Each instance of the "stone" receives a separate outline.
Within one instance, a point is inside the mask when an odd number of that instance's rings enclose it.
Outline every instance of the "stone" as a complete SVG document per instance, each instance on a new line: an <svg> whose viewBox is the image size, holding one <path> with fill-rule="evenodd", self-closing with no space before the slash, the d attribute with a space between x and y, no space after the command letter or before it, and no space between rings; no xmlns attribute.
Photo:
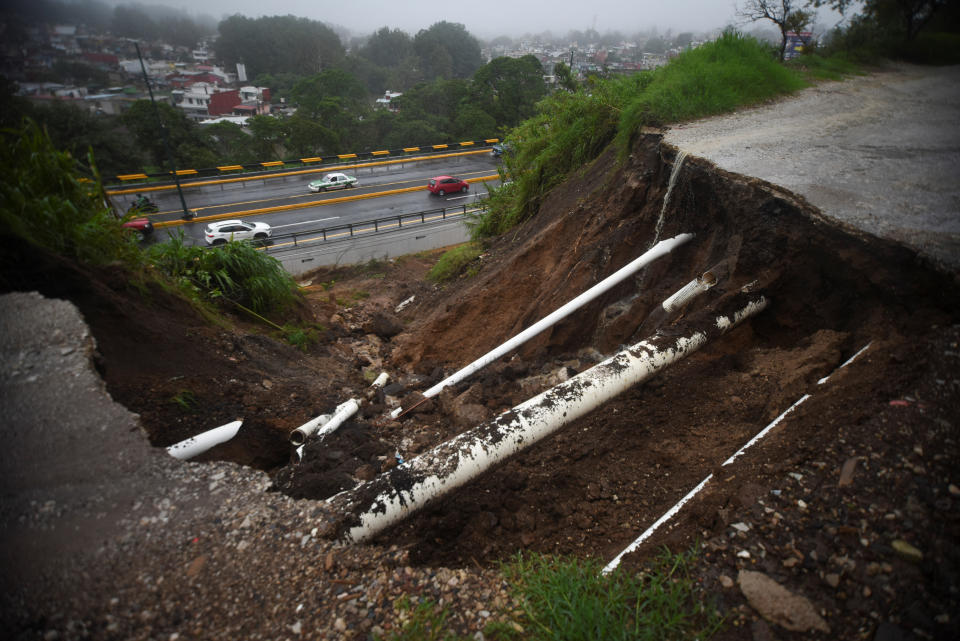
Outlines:
<svg viewBox="0 0 960 641"><path fill-rule="evenodd" d="M762 572L741 570L738 575L738 581L741 590L750 605L765 619L790 631L804 632L813 630L830 634L830 628L809 600L788 590Z"/></svg>
<svg viewBox="0 0 960 641"><path fill-rule="evenodd" d="M824 576L825 582L833 588L837 588L840 583L840 576L835 573L829 573Z"/></svg>
<svg viewBox="0 0 960 641"><path fill-rule="evenodd" d="M354 471L354 475L358 480L365 481L370 481L376 477L377 473L374 467L368 463L360 466Z"/></svg>
<svg viewBox="0 0 960 641"><path fill-rule="evenodd" d="M201 555L193 560L186 570L186 575L192 578L199 574L205 564L207 560L207 555Z"/></svg>
<svg viewBox="0 0 960 641"><path fill-rule="evenodd" d="M725 575L721 575L718 579L719 582L723 588L728 589L734 587L735 583L734 583L733 579Z"/></svg>
<svg viewBox="0 0 960 641"><path fill-rule="evenodd" d="M841 468L839 481L838 482L838 487L845 487L851 485L855 471L858 458L854 457L846 460Z"/></svg>
<svg viewBox="0 0 960 641"><path fill-rule="evenodd" d="M897 554L899 556L903 559L913 563L920 563L923 559L923 553L917 548L903 540L899 539L892 541L891 546Z"/></svg>

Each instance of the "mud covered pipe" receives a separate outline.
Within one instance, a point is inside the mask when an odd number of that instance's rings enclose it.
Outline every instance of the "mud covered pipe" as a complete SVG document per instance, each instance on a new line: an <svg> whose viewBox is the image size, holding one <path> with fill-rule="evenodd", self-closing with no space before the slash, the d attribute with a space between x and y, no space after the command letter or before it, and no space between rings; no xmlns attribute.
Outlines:
<svg viewBox="0 0 960 641"><path fill-rule="evenodd" d="M334 431L348 418L359 410L359 400L351 399L337 406L332 417L328 415L320 415L291 432L289 441L295 446L303 445L306 440L322 423L322 426L317 433L318 437L322 437Z"/></svg>
<svg viewBox="0 0 960 641"><path fill-rule="evenodd" d="M373 479L328 499L330 521L325 529L326 535L350 542L365 541L444 495L466 484L489 469L591 411L634 385L647 379L663 368L681 359L766 307L767 301L761 292L731 294L713 310L693 315L677 327L679 335L667 337L658 335L640 342L557 386Z"/></svg>
<svg viewBox="0 0 960 641"><path fill-rule="evenodd" d="M429 398L439 393L443 387L454 385L551 326L606 292L650 263L692 239L694 234L686 233L659 242L642 255L528 328L424 392L423 396Z"/></svg>
<svg viewBox="0 0 960 641"><path fill-rule="evenodd" d="M243 421L238 420L207 431L177 443L167 448L167 452L173 457L183 460L187 460L204 452L221 443L231 440L237 433Z"/></svg>

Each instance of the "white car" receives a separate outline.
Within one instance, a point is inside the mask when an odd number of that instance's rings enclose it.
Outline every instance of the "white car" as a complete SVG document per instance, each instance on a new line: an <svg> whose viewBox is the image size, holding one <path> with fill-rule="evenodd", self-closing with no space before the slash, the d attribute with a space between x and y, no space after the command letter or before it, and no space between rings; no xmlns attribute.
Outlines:
<svg viewBox="0 0 960 641"><path fill-rule="evenodd" d="M357 178L353 176L349 176L342 173L328 173L318 180L313 181L308 184L310 191L315 192L322 192L334 189L344 189L352 187L357 184Z"/></svg>
<svg viewBox="0 0 960 641"><path fill-rule="evenodd" d="M205 229L205 240L208 245L220 245L233 240L251 240L264 241L270 237L272 232L268 224L260 222L247 222L240 220L227 220L209 223Z"/></svg>

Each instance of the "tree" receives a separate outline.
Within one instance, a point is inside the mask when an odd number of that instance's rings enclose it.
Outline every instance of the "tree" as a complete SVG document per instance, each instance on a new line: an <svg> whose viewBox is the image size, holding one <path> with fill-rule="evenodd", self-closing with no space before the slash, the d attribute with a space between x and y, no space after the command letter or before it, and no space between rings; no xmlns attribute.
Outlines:
<svg viewBox="0 0 960 641"><path fill-rule="evenodd" d="M203 125L203 130L211 145L212 150L216 155L218 164L244 164L253 162L257 160L256 156L252 149L253 143L251 136L240 126L231 122L220 122L210 125Z"/></svg>
<svg viewBox="0 0 960 641"><path fill-rule="evenodd" d="M216 162L216 158L207 139L197 124L189 119L181 110L166 103L160 102L156 104L177 168L196 168L213 166ZM148 100L137 100L122 117L122 120L132 134L140 149L144 150L158 167L162 167L167 172L170 168L162 133L158 128L157 117L152 103Z"/></svg>
<svg viewBox="0 0 960 641"><path fill-rule="evenodd" d="M547 93L543 80L543 69L538 59L531 54L519 58L498 57L482 67L475 73L471 89L472 101L493 117L499 127L514 127L522 121L534 115L534 104Z"/></svg>
<svg viewBox="0 0 960 641"><path fill-rule="evenodd" d="M391 30L387 27L383 27L370 37L365 46L360 49L359 55L379 66L386 67L394 67L400 65L414 52L413 41L408 34L399 29Z"/></svg>
<svg viewBox="0 0 960 641"><path fill-rule="evenodd" d="M777 26L781 35L781 40L779 48L779 59L784 61L788 33L804 31L814 17L814 12L799 8L800 0L745 0L743 7L738 9L738 15L749 22L755 22L761 20L769 20Z"/></svg>
<svg viewBox="0 0 960 641"><path fill-rule="evenodd" d="M913 40L924 26L932 19L937 12L948 5L950 0L864 0L862 10L865 15L871 18L880 26L895 26L895 29L902 32L906 40ZM817 7L828 6L841 13L845 13L854 4L853 0L811 0L811 5Z"/></svg>
<svg viewBox="0 0 960 641"><path fill-rule="evenodd" d="M576 92L578 88L578 83L569 66L562 62L557 62L554 67L554 73L557 78L559 86L572 93Z"/></svg>
<svg viewBox="0 0 960 641"><path fill-rule="evenodd" d="M343 45L335 32L322 23L293 16L275 16L252 19L241 15L234 15L220 22L216 51L218 57L230 68L239 61L246 64L248 74L252 77L265 73L269 74L292 73L300 75L312 75L338 64L344 57Z"/></svg>
<svg viewBox="0 0 960 641"><path fill-rule="evenodd" d="M424 74L424 78L431 81L439 77L444 79L452 77L463 78L470 77L482 64L481 48L478 41L466 29L462 24L441 21L424 30L419 31L414 39L413 46Z"/></svg>
<svg viewBox="0 0 960 641"><path fill-rule="evenodd" d="M335 153L340 150L340 139L336 132L319 121L310 118L298 111L294 116L284 122L284 129L286 133L286 143L287 151L300 157L312 157L328 153Z"/></svg>

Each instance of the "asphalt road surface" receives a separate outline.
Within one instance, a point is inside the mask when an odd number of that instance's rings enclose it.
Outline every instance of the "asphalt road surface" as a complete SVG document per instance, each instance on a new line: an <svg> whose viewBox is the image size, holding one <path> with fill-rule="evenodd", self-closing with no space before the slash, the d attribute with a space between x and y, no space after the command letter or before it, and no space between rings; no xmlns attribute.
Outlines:
<svg viewBox="0 0 960 641"><path fill-rule="evenodd" d="M899 65L868 76L820 84L774 103L672 127L664 140L685 152L711 161L722 169L763 179L799 194L829 217L870 233L906 244L955 271L960 265L960 66L930 67Z"/></svg>
<svg viewBox="0 0 960 641"><path fill-rule="evenodd" d="M454 175L467 180L496 174L497 161L490 153L369 168L336 170L358 177L358 186L350 189L319 193L310 192L306 184L331 170L300 175L205 187L201 189L187 187L183 190L188 209L196 212L198 220L173 227L158 229L149 242L162 242L168 238L168 233L183 229L187 243L203 244L203 229L207 223L200 218L272 207L316 202L316 206L250 216L242 215L243 220L267 222L276 235L331 227L402 214L413 213L472 202L486 195L486 187L481 183L472 183L469 193L449 194L443 197L434 196L425 189L430 177L445 174ZM177 191L171 190L148 194L159 206L159 213L150 215L152 221L180 221L182 208ZM347 196L375 193L412 187L423 187L418 191L330 204L322 203ZM114 197L117 205L125 209L135 196Z"/></svg>

